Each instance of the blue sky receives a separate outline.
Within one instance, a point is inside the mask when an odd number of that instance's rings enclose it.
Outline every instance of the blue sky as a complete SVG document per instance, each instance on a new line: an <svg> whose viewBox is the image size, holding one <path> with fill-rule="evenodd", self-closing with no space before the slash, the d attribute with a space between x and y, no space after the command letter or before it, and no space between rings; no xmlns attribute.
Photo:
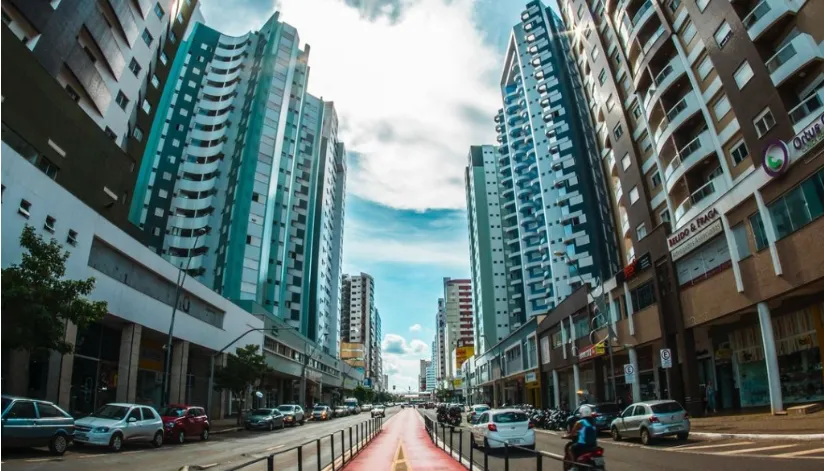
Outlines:
<svg viewBox="0 0 824 471"><path fill-rule="evenodd" d="M416 389L417 361L429 357L429 346L433 338L437 299L442 296L442 277L469 278L469 261L463 173L470 145L494 142L493 116L500 105L499 83L504 51L512 27L518 20L527 0L201 0L207 24L224 33L239 35L259 27L277 8L282 20L298 28L301 42L311 44L309 92L335 103L341 124L340 132L348 150L349 173L343 263L347 273L367 272L376 279L376 302L383 321L384 368L397 390Z"/></svg>

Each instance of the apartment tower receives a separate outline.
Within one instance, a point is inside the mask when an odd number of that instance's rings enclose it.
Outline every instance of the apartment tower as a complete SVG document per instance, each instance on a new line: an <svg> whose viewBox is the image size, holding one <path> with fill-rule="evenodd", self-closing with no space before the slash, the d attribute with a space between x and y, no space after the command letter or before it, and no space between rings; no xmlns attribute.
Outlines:
<svg viewBox="0 0 824 471"><path fill-rule="evenodd" d="M344 275L342 283L341 338L341 343L361 344L364 353L363 358L365 375L375 384L381 381L382 368L381 359L379 313L375 305L375 286L374 279L365 272L358 275Z"/></svg>

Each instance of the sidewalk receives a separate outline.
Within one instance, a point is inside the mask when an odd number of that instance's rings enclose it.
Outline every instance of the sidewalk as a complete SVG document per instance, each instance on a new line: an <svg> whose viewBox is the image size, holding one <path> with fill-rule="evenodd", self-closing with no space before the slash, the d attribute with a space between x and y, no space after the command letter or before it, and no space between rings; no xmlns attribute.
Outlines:
<svg viewBox="0 0 824 471"><path fill-rule="evenodd" d="M384 429L354 460L346 464L344 468L348 471L373 471L377 470L396 471L401 471L425 469L429 471L467 471L463 466L447 454L436 447L432 442L419 418L418 413L413 409L406 409L397 413L397 415L384 424Z"/></svg>
<svg viewBox="0 0 824 471"><path fill-rule="evenodd" d="M229 418L220 419L211 421L211 433L216 434L227 433L236 431L243 430L243 426L237 425L237 417L227 417Z"/></svg>
<svg viewBox="0 0 824 471"><path fill-rule="evenodd" d="M773 416L768 409L744 413L721 414L697 418L691 418L691 425L692 433L751 434L798 435L813 434L824 434L824 411L806 415L791 415Z"/></svg>

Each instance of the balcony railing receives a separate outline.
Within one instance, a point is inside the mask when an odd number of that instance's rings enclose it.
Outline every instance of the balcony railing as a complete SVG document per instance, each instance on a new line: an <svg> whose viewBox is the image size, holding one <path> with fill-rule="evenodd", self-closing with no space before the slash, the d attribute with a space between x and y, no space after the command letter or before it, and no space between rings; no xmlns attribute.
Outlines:
<svg viewBox="0 0 824 471"><path fill-rule="evenodd" d="M633 17L631 22L633 26L636 26L641 19L644 14L652 7L652 0L647 0L639 9Z"/></svg>
<svg viewBox="0 0 824 471"><path fill-rule="evenodd" d="M756 23L770 12L771 7L767 0L763 0L741 21L746 29L749 29Z"/></svg>
<svg viewBox="0 0 824 471"><path fill-rule="evenodd" d="M824 60L824 50L815 39L808 33L798 33L774 54L770 59L766 61L766 66L769 72L774 85L778 86L802 69L811 62L816 60L820 61Z"/></svg>
<svg viewBox="0 0 824 471"><path fill-rule="evenodd" d="M765 64L769 72L772 73L776 72L781 66L785 64L791 59L797 55L797 51L793 43L789 42L779 50Z"/></svg>
<svg viewBox="0 0 824 471"><path fill-rule="evenodd" d="M710 181L700 187L689 196L676 208L675 213L676 225L687 213L692 207L696 206L702 201L726 189L724 177L721 173L719 168L717 172L712 172Z"/></svg>
<svg viewBox="0 0 824 471"><path fill-rule="evenodd" d="M646 54L652 47L655 43L665 32L664 26L660 26L659 28L650 38L645 44L643 48L643 53Z"/></svg>
<svg viewBox="0 0 824 471"><path fill-rule="evenodd" d="M824 111L824 88L819 88L816 92L804 100L789 112L790 120L794 127L795 133L799 132L810 124L812 119Z"/></svg>

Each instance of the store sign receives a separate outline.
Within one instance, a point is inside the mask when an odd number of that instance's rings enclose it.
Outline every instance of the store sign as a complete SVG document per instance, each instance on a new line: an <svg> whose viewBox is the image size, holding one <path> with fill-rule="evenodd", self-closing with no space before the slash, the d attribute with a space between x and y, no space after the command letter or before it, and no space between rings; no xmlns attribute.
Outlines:
<svg viewBox="0 0 824 471"><path fill-rule="evenodd" d="M694 236L710 224L718 219L720 215L718 209L713 207L704 212L673 234L668 239L668 244L670 251L687 242L690 238Z"/></svg>
<svg viewBox="0 0 824 471"><path fill-rule="evenodd" d="M723 232L723 227L721 221L719 220L690 238L685 243L681 244L671 251L671 256L674 262L702 245L717 235Z"/></svg>
<svg viewBox="0 0 824 471"><path fill-rule="evenodd" d="M824 114L822 114L812 123L792 138L790 145L780 140L775 140L770 142L765 149L762 161L762 167L767 174L771 177L777 177L783 174L788 169L791 162L811 151L815 146L824 140Z"/></svg>
<svg viewBox="0 0 824 471"><path fill-rule="evenodd" d="M598 343L591 346L580 352L578 356L579 361L594 358L601 355L605 354L605 343Z"/></svg>
<svg viewBox="0 0 824 471"><path fill-rule="evenodd" d="M651 267L651 255L648 252L628 265L621 271L616 274L616 282L621 283L630 280L640 273Z"/></svg>
<svg viewBox="0 0 824 471"><path fill-rule="evenodd" d="M525 382L528 383L532 383L537 381L537 374L534 372L530 372L525 374Z"/></svg>

